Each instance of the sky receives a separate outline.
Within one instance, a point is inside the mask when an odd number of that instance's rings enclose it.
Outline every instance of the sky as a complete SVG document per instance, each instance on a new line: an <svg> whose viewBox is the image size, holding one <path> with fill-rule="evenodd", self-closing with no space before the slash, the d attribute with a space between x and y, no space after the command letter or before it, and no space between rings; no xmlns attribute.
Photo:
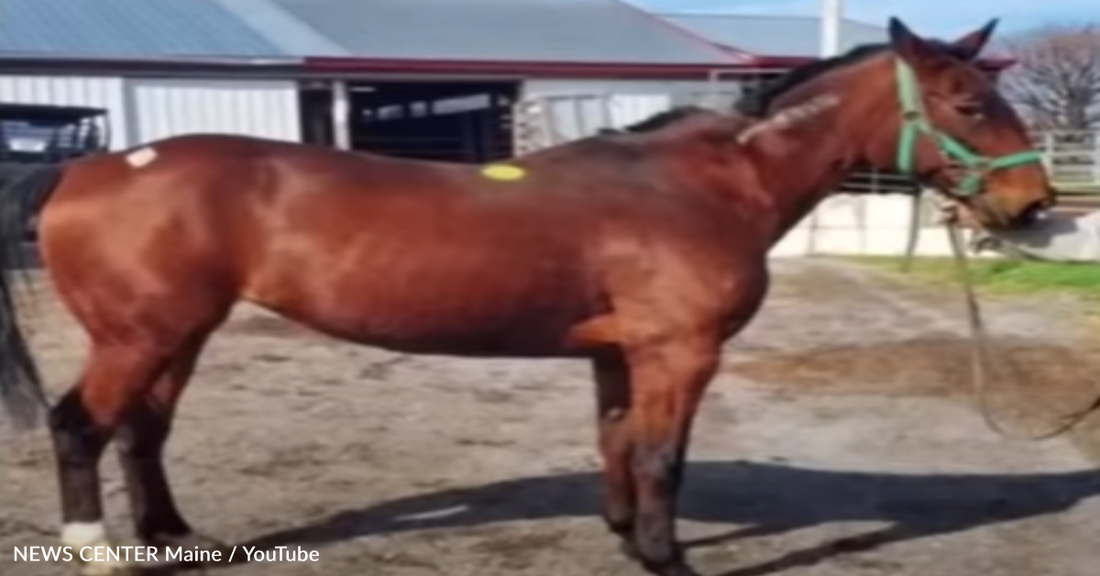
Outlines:
<svg viewBox="0 0 1100 576"><path fill-rule="evenodd" d="M844 0L846 17L868 23L885 25L889 16L897 16L920 34L950 38L979 27L992 18L1000 17L999 32L1008 33L1044 24L1100 21L1099 0ZM631 0L649 9L677 11L719 11L749 14L801 15L819 15L821 0Z"/></svg>

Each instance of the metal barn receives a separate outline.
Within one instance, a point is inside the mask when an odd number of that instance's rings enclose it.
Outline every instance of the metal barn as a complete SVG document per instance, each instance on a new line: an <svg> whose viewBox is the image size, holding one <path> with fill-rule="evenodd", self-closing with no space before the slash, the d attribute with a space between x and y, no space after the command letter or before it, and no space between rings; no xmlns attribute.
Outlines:
<svg viewBox="0 0 1100 576"><path fill-rule="evenodd" d="M3 0L0 4L0 102L80 105L108 110L112 149L124 149L167 136L199 132L233 133L420 158L468 162L486 162L629 123L677 104L724 106L765 79L817 58L820 23L817 18L651 13L619 0L98 0ZM846 234L859 233L861 240L836 241L856 251L876 250L884 241L867 238L868 223L883 222L868 205L879 200L843 196ZM884 28L845 21L842 35L847 45L885 40ZM779 252L817 251L818 230L811 229L804 244L798 229L789 236L798 247ZM848 191L883 187L875 175L851 180Z"/></svg>
<svg viewBox="0 0 1100 576"><path fill-rule="evenodd" d="M564 137L576 137L604 126L625 123L675 104L708 99L718 106L736 96L744 84L814 58L814 46L784 47L774 39L783 37L803 43L814 34L814 19L652 14L618 0L378 0L370 2L351 0L101 0L6 0L0 4L0 101L94 106L109 109L115 150L186 132L228 132L417 156L478 161L514 153L511 117L517 102L548 98L558 107ZM882 39L880 28L852 23L848 36L853 43Z"/></svg>

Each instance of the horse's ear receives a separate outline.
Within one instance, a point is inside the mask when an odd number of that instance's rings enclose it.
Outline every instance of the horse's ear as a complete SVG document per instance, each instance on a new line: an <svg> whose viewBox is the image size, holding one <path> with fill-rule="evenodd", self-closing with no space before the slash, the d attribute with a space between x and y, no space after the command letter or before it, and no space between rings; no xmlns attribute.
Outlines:
<svg viewBox="0 0 1100 576"><path fill-rule="evenodd" d="M937 51L934 46L914 33L896 17L890 17L888 28L890 43L894 51L910 65L917 66L921 63L935 57Z"/></svg>
<svg viewBox="0 0 1100 576"><path fill-rule="evenodd" d="M968 61L975 59L982 51L993 34L999 22L1000 19L994 18L981 28L965 35L953 42L951 52L961 59Z"/></svg>

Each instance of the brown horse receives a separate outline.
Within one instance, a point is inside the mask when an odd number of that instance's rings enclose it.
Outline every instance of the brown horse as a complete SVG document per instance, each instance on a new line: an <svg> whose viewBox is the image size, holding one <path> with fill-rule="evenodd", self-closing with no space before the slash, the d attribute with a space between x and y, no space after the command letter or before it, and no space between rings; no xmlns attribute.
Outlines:
<svg viewBox="0 0 1100 576"><path fill-rule="evenodd" d="M40 214L40 257L61 299L87 332L91 349L80 380L48 413L56 450L65 545L106 544L97 465L109 439L118 436L137 534L150 543L187 543L195 536L175 505L161 461L175 407L207 339L240 300L248 301L338 338L407 353L466 356L589 359L594 366L599 444L604 462L604 518L629 554L655 575L693 575L675 538L676 503L693 417L719 362L722 343L743 329L757 313L769 286L767 255L771 247L857 165L904 170L961 198L987 226L1018 227L1054 196L1019 119L973 62L994 29L994 22L950 44L922 39L892 19L889 42L794 71L738 115L698 112L649 131L599 135L530 154L496 170L360 154L244 137L194 135L165 139L128 151L74 161L50 181L19 187L25 197L8 201L3 227L9 257L30 214ZM16 413L40 408L42 388L15 319L9 283L4 282L1 387ZM97 562L85 567L105 573L112 565Z"/></svg>

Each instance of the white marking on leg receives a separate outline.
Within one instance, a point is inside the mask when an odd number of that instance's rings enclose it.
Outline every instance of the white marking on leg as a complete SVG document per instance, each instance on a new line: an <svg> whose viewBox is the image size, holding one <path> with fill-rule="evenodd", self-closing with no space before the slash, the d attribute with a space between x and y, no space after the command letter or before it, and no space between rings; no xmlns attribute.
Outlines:
<svg viewBox="0 0 1100 576"><path fill-rule="evenodd" d="M105 528L102 522L83 523L79 522L66 524L63 529L61 535L61 541L63 545L76 547L102 545L108 543L108 540Z"/></svg>
<svg viewBox="0 0 1100 576"><path fill-rule="evenodd" d="M127 162L134 168L141 168L153 162L158 156L156 151L151 147L142 147L125 156Z"/></svg>
<svg viewBox="0 0 1100 576"><path fill-rule="evenodd" d="M127 563L120 559L109 558L104 548L112 545L102 522L95 522L85 523L77 522L66 524L63 528L61 534L61 544L71 547L74 561L85 564L80 573L86 576L96 576L112 574L116 570L127 567ZM82 559L81 548L92 547L93 549L85 552ZM83 558L93 559L88 562L84 562ZM95 557L105 558L96 562ZM100 548L97 555L95 548Z"/></svg>

